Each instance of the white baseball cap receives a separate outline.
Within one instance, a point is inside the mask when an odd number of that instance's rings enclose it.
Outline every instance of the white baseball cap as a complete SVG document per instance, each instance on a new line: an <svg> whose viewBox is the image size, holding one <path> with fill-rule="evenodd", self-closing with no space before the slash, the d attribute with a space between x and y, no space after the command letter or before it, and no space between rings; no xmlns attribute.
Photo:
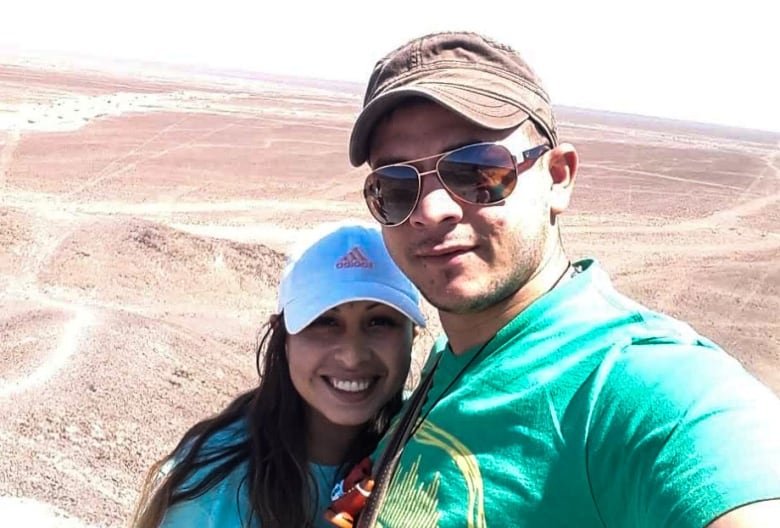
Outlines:
<svg viewBox="0 0 780 528"><path fill-rule="evenodd" d="M372 224L342 223L323 225L295 247L289 254L280 285L278 308L284 315L285 326L289 334L297 334L326 311L344 303L354 301L376 301L394 308L420 326L425 326L425 319L420 307L420 295L418 290L401 271L390 257L378 228Z"/></svg>

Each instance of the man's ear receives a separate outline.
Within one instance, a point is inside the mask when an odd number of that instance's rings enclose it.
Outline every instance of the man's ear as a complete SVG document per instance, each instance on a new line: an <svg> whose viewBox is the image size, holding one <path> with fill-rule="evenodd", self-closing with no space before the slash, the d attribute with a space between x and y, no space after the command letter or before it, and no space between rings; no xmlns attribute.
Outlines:
<svg viewBox="0 0 780 528"><path fill-rule="evenodd" d="M579 164L579 160L578 155L574 146L568 143L562 143L553 149L549 155L548 167L552 182L550 201L551 215L556 216L562 213L568 208L573 190Z"/></svg>

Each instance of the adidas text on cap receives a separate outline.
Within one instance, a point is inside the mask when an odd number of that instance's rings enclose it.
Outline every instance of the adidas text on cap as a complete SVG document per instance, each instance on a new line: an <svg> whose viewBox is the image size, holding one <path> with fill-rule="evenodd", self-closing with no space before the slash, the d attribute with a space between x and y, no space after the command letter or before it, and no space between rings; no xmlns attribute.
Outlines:
<svg viewBox="0 0 780 528"><path fill-rule="evenodd" d="M374 226L360 223L341 223L326 225L315 231L290 253L282 277L279 294L279 311L283 313L286 330L291 334L297 334L325 312L344 303L355 301L376 301L394 308L420 326L425 326L425 319L420 307L420 294L416 288L394 263L385 246L379 229Z"/></svg>
<svg viewBox="0 0 780 528"><path fill-rule="evenodd" d="M556 124L550 100L536 74L514 49L475 33L463 32L446 32L427 35L413 40L394 50L377 63L367 85L362 110L354 124L350 140L349 157L353 166L360 166L367 160L369 143L374 127L383 116L403 100L410 97L422 97L437 103L482 127L498 130L506 130L517 126L531 118L548 138L553 146L558 145Z"/></svg>

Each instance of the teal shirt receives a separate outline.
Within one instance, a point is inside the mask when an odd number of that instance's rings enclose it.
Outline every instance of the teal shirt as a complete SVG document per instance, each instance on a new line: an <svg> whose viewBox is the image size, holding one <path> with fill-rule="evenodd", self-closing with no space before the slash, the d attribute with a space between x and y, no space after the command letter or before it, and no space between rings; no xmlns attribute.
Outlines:
<svg viewBox="0 0 780 528"><path fill-rule="evenodd" d="M225 479L203 495L195 499L176 504L166 512L161 528L260 528L260 523L255 515L253 522L249 524L249 500L246 482L242 482L246 470L246 466L240 466ZM309 465L318 487L318 502L316 511L323 513L330 501L330 491L333 486L338 466ZM334 527L319 516L314 528L332 528Z"/></svg>
<svg viewBox="0 0 780 528"><path fill-rule="evenodd" d="M435 345L432 357L442 355L422 415L427 416L406 447L379 516L381 527L595 527L700 528L735 507L759 500L780 497L780 400L718 347L681 322L649 310L616 292L602 269L594 261L582 261L582 272L536 301L502 329L475 360L479 347L456 357L442 339ZM473 362L447 391L441 393L473 358Z"/></svg>
<svg viewBox="0 0 780 528"><path fill-rule="evenodd" d="M246 476L247 466L245 462L236 467L228 476L202 495L194 499L175 504L167 511L161 524L161 528L260 528L261 524L255 514L250 524L250 506ZM339 466L329 466L310 463L309 467L317 487L317 502L315 511L322 513L330 502L332 491ZM217 448L235 441L244 422L219 433L207 443L207 449ZM206 470L202 470L188 480L186 487L194 485L204 478ZM322 515L318 515L313 528L334 528L331 524L327 523Z"/></svg>

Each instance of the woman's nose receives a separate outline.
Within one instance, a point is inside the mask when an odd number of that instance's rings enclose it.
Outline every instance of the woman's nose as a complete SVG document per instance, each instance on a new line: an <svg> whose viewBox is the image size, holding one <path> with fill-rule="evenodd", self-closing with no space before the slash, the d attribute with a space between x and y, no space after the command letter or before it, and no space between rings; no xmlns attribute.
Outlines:
<svg viewBox="0 0 780 528"><path fill-rule="evenodd" d="M335 356L338 361L346 368L354 368L359 366L371 357L371 351L366 340L360 336L352 335L345 335L344 338L337 348Z"/></svg>

